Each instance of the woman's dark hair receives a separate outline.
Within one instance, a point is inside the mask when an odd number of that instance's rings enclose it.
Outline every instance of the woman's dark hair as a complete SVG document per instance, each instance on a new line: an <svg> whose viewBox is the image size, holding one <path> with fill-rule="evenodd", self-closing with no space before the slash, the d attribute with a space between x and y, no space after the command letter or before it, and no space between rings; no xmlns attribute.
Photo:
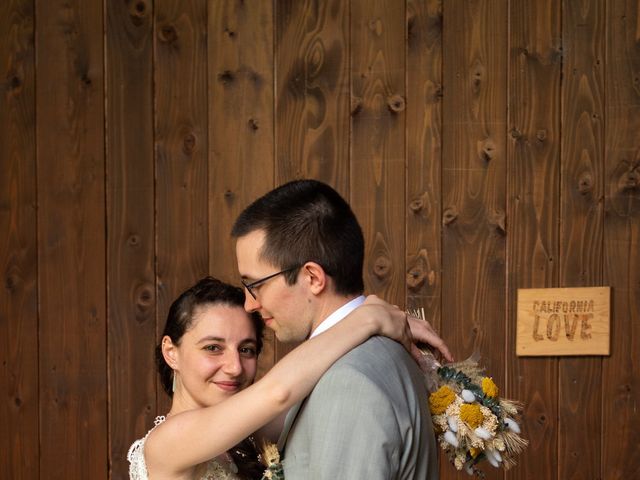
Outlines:
<svg viewBox="0 0 640 480"><path fill-rule="evenodd" d="M171 304L162 336L169 336L174 345L179 345L184 334L191 327L197 308L208 305L223 305L243 308L245 296L242 289L225 283L212 277L207 276L185 291ZM258 460L258 453L254 443L251 439L245 439L228 451L238 468L238 475L243 479L260 478L264 468ZM155 354L157 366L163 388L168 395L172 398L173 370L166 362L162 353L162 347L161 342L156 348ZM263 343L262 337L264 325L258 312L246 313L252 321L255 330L257 343L256 348L258 354L262 351Z"/></svg>

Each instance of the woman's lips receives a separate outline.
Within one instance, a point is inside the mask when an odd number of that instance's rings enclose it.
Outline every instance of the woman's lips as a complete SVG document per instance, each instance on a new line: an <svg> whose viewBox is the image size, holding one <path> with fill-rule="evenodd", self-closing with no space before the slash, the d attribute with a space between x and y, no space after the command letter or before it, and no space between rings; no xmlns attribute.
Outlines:
<svg viewBox="0 0 640 480"><path fill-rule="evenodd" d="M222 381L217 381L219 382L214 382L220 389L231 392L239 390L240 386L240 382Z"/></svg>

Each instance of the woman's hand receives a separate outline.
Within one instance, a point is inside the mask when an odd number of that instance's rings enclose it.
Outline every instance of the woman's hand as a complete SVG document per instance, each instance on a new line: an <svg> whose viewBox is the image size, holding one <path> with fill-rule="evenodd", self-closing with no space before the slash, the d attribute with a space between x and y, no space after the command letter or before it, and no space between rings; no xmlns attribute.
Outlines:
<svg viewBox="0 0 640 480"><path fill-rule="evenodd" d="M375 333L381 335L388 337L400 343L410 352L412 351L413 341L406 314L396 306L391 305L374 295L369 295L366 299L364 303L360 308L367 309L367 315L370 320L374 322L375 328Z"/></svg>
<svg viewBox="0 0 640 480"><path fill-rule="evenodd" d="M443 339L435 331L428 321L419 318L408 314L407 318L411 332L414 344L423 343L428 345L439 352L446 361L453 363L454 359Z"/></svg>
<svg viewBox="0 0 640 480"><path fill-rule="evenodd" d="M398 341L409 351L416 360L422 361L422 355L417 347L419 343L427 344L438 352L447 362L454 362L453 356L444 341L436 332L428 321L407 314L396 306L386 302L375 295L369 295L362 306L372 306L370 313L374 315L373 319L378 322L379 329L378 333Z"/></svg>

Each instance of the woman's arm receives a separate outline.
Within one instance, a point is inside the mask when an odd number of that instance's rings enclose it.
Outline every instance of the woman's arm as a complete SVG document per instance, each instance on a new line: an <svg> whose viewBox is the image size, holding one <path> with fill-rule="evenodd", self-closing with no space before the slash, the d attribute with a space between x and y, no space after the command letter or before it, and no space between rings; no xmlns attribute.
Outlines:
<svg viewBox="0 0 640 480"><path fill-rule="evenodd" d="M329 330L303 343L283 358L260 380L253 385L215 406L184 412L171 417L152 432L147 439L145 446L145 459L150 475L177 475L224 452L309 394L322 375L337 359L373 335L381 334L393 338L409 348L411 338L404 312L369 301Z"/></svg>

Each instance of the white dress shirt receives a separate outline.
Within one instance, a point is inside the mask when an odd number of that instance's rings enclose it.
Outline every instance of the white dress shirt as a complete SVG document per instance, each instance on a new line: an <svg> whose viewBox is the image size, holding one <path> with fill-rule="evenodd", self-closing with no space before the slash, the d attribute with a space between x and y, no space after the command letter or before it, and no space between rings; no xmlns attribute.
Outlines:
<svg viewBox="0 0 640 480"><path fill-rule="evenodd" d="M342 306L336 310L321 322L311 334L309 338L312 338L334 326L346 317L350 313L359 306L363 304L365 300L365 296L360 295Z"/></svg>

